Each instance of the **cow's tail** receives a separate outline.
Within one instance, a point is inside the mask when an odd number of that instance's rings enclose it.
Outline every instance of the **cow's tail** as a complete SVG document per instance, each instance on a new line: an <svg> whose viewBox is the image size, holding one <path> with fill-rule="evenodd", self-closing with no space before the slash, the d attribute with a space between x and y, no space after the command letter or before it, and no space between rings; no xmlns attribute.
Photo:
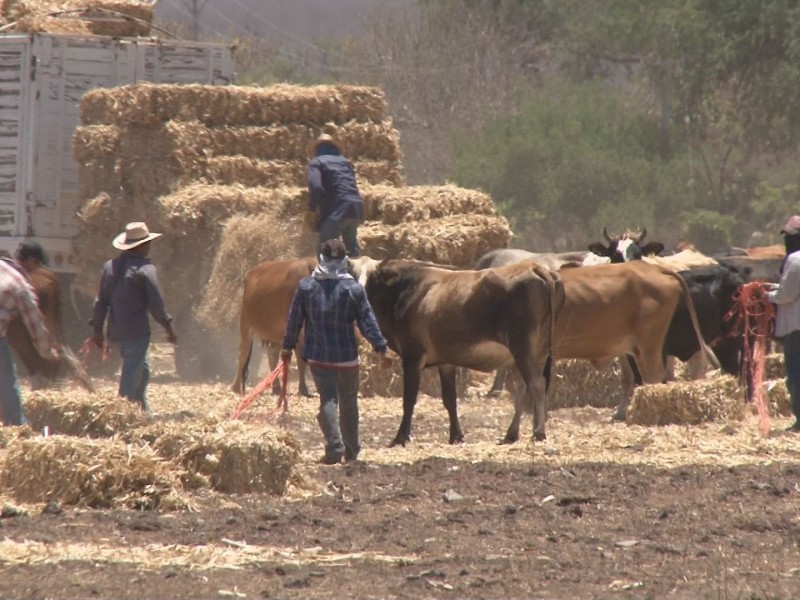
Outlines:
<svg viewBox="0 0 800 600"><path fill-rule="evenodd" d="M547 387L549 388L553 363L553 350L555 343L554 337L555 333L555 323L560 312L563 308L566 300L564 284L558 272L536 265L535 270L536 274L546 282L549 292L550 308L549 313L550 317L549 321L548 342L548 356L544 372Z"/></svg>
<svg viewBox="0 0 800 600"><path fill-rule="evenodd" d="M668 274L677 279L681 287L686 304L700 347L709 363L716 369L720 369L720 362L713 350L708 346L703 338L696 312L688 285L684 279L678 273L664 267L663 271Z"/></svg>
<svg viewBox="0 0 800 600"><path fill-rule="evenodd" d="M236 376L232 388L235 393L244 394L247 379L249 375L249 365L251 360L253 348L253 333L251 329L250 324L243 311L240 317L240 341L238 353L237 368ZM246 345L246 354L242 355Z"/></svg>

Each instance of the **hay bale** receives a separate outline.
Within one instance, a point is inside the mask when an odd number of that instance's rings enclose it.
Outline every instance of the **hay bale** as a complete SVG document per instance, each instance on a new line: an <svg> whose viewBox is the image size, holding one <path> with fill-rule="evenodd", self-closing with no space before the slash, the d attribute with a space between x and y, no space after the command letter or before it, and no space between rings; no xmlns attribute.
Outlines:
<svg viewBox="0 0 800 600"><path fill-rule="evenodd" d="M197 310L197 319L210 328L219 331L236 327L238 323L243 287L244 277L249 270L265 260L283 260L313 254L316 237L304 233L297 223L291 228L274 214L266 213L260 215L234 216L227 221L223 231L210 275Z"/></svg>
<svg viewBox="0 0 800 600"><path fill-rule="evenodd" d="M765 357L764 381L782 379L786 377L786 374L784 364L784 358L782 353L770 353Z"/></svg>
<svg viewBox="0 0 800 600"><path fill-rule="evenodd" d="M138 405L111 394L103 395L90 393L80 390L74 390L69 394L57 391L33 391L24 397L24 411L33 430L42 431L46 425L50 432L74 436L111 437L120 432L142 425L148 419Z"/></svg>
<svg viewBox="0 0 800 600"><path fill-rule="evenodd" d="M489 250L507 246L512 234L506 219L502 216L459 214L425 221L411 221L396 225L387 225L377 222L367 222L359 229L359 239L364 254L379 257L387 255L393 258L406 258L461 267L471 267L477 259Z"/></svg>
<svg viewBox="0 0 800 600"><path fill-rule="evenodd" d="M387 105L384 92L380 88L342 85L305 86L282 84L267 87L225 86L138 83L114 88L97 88L86 93L81 101L79 121L83 124L106 124L117 125L132 124L153 125L172 120L197 121L209 126L225 125L239 127L255 126L259 127L291 123L304 123L321 126L327 123L341 124L350 121L382 121Z"/></svg>
<svg viewBox="0 0 800 600"><path fill-rule="evenodd" d="M548 409L556 409L589 406L600 408L613 408L622 402L625 394L622 386L620 365L617 359L607 368L600 370L593 367L588 361L577 359L563 359L555 362L551 383L548 393Z"/></svg>
<svg viewBox="0 0 800 600"><path fill-rule="evenodd" d="M785 379L779 379L777 380L768 380L763 383L763 387L770 409L770 413L774 416L792 416L791 399L788 393Z"/></svg>
<svg viewBox="0 0 800 600"><path fill-rule="evenodd" d="M161 423L132 432L128 438L131 442L148 445L160 456L181 465L189 475L199 476L217 491L228 493L246 493L259 492L282 495L300 459L300 444L290 432L268 426L255 428L238 421L209 419L205 421L184 421L179 424Z"/></svg>
<svg viewBox="0 0 800 600"><path fill-rule="evenodd" d="M452 185L442 185L440 186L407 186L403 187L381 186L364 187L362 191L366 219L378 221L385 225L397 225L411 221L425 221L453 215L497 215L491 197L481 191L462 188Z"/></svg>
<svg viewBox="0 0 800 600"><path fill-rule="evenodd" d="M8 21L16 21L15 31L27 33L43 32L48 33L84 35L98 35L122 37L133 37L149 35L153 16L154 3L131 0L19 0L5 4ZM60 11L72 11L65 14L46 16ZM81 8L81 12L73 12Z"/></svg>
<svg viewBox="0 0 800 600"><path fill-rule="evenodd" d="M20 502L42 503L54 500L66 505L80 505L92 508L173 509L185 508L188 504L181 496L182 488L175 471L175 466L164 461L148 448L131 446L117 440L80 438L68 436L51 436L14 440L7 446L0 474L0 482Z"/></svg>
<svg viewBox="0 0 800 600"><path fill-rule="evenodd" d="M707 379L690 382L677 382L639 386L635 391L627 413L627 423L637 425L697 424L712 420L740 419L744 413L743 391L737 378L729 375L718 375Z"/></svg>

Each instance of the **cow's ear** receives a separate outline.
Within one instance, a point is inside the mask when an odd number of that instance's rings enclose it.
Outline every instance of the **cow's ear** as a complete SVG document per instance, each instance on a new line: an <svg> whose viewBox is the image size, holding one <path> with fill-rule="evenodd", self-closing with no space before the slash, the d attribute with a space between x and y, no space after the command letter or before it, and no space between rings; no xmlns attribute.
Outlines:
<svg viewBox="0 0 800 600"><path fill-rule="evenodd" d="M641 248L643 256L653 256L658 255L663 251L665 247L663 243L657 242L650 242Z"/></svg>
<svg viewBox="0 0 800 600"><path fill-rule="evenodd" d="M608 248L603 244L598 242L594 242L589 244L588 249L592 252L600 256L608 256Z"/></svg>

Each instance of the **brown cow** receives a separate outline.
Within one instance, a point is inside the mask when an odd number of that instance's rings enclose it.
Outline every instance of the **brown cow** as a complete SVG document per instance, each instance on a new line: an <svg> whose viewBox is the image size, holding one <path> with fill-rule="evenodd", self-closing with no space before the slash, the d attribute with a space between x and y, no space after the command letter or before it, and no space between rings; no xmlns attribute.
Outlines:
<svg viewBox="0 0 800 600"><path fill-rule="evenodd" d="M668 330L678 304L682 299L686 304L700 346L714 365L719 366L717 359L703 340L695 311L687 284L678 274L667 268L638 261L620 264L599 265L589 268L562 269L559 273L563 282L566 301L556 320L553 347L553 359L571 358L588 360L597 369L608 367L616 357L630 356L635 363L644 383L663 383L667 374L663 350ZM507 441L512 442L518 438L519 415L516 411L507 435ZM626 390L632 392L633 381Z"/></svg>
<svg viewBox="0 0 800 600"><path fill-rule="evenodd" d="M450 444L464 441L458 417L455 377L457 367L486 371L515 365L526 385L526 393L518 396L515 411L522 412L524 400L534 411L534 438L545 439L545 397L551 366L551 336L555 316L563 304L564 290L558 275L531 261L478 271L463 270L407 260L378 261L360 258L351 262L351 268L366 290L381 329L392 349L401 356L403 371L403 416L398 432L391 445L404 444L410 440L411 424L422 372L425 367L436 366L440 374L443 402L450 419Z"/></svg>
<svg viewBox="0 0 800 600"><path fill-rule="evenodd" d="M46 325L58 350L59 360L49 360L41 357L34 345L29 332L18 315L8 323L7 339L25 373L34 380L34 387L42 387L43 383L37 378L41 375L48 383L61 378L74 378L89 391L93 392L94 388L89 378L73 353L64 343L63 326L61 316L61 288L57 275L48 269L39 266L28 275L30 282L36 293L40 309L45 319Z"/></svg>
<svg viewBox="0 0 800 600"><path fill-rule="evenodd" d="M278 359L278 351L283 338L290 306L298 283L312 273L318 262L312 257L286 260L265 261L249 270L245 276L240 316L240 342L236 375L232 386L233 392L244 393L252 351L252 338L255 333L267 347L268 358L271 370L276 366ZM305 379L305 363L297 353L299 393L305 396L310 396Z"/></svg>

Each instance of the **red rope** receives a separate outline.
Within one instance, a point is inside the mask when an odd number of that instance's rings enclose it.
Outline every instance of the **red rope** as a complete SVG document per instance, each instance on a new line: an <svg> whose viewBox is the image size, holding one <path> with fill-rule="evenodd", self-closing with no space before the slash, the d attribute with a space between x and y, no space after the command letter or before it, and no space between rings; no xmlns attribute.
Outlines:
<svg viewBox="0 0 800 600"><path fill-rule="evenodd" d="M742 380L749 373L750 377L752 396L751 400L755 405L759 419L759 427L762 435L768 435L770 428L770 417L763 386L767 348L774 323L774 306L767 298L768 286L759 280L741 286L734 297L734 305L725 318L729 320L735 318L734 331L740 332L743 337L742 360Z"/></svg>
<svg viewBox="0 0 800 600"><path fill-rule="evenodd" d="M88 370L88 364L90 356L95 349L101 350L101 360L106 361L110 359L110 348L109 344L105 343L102 349L98 347L91 337L84 341L79 351L81 365L84 371Z"/></svg>
<svg viewBox="0 0 800 600"><path fill-rule="evenodd" d="M267 375L239 404L232 412L230 416L231 419L240 419L252 402L274 383L279 375L281 378L281 392L274 409L267 414L267 419L278 418L285 416L288 412L288 396L287 392L288 386L289 359L282 359L274 370Z"/></svg>

